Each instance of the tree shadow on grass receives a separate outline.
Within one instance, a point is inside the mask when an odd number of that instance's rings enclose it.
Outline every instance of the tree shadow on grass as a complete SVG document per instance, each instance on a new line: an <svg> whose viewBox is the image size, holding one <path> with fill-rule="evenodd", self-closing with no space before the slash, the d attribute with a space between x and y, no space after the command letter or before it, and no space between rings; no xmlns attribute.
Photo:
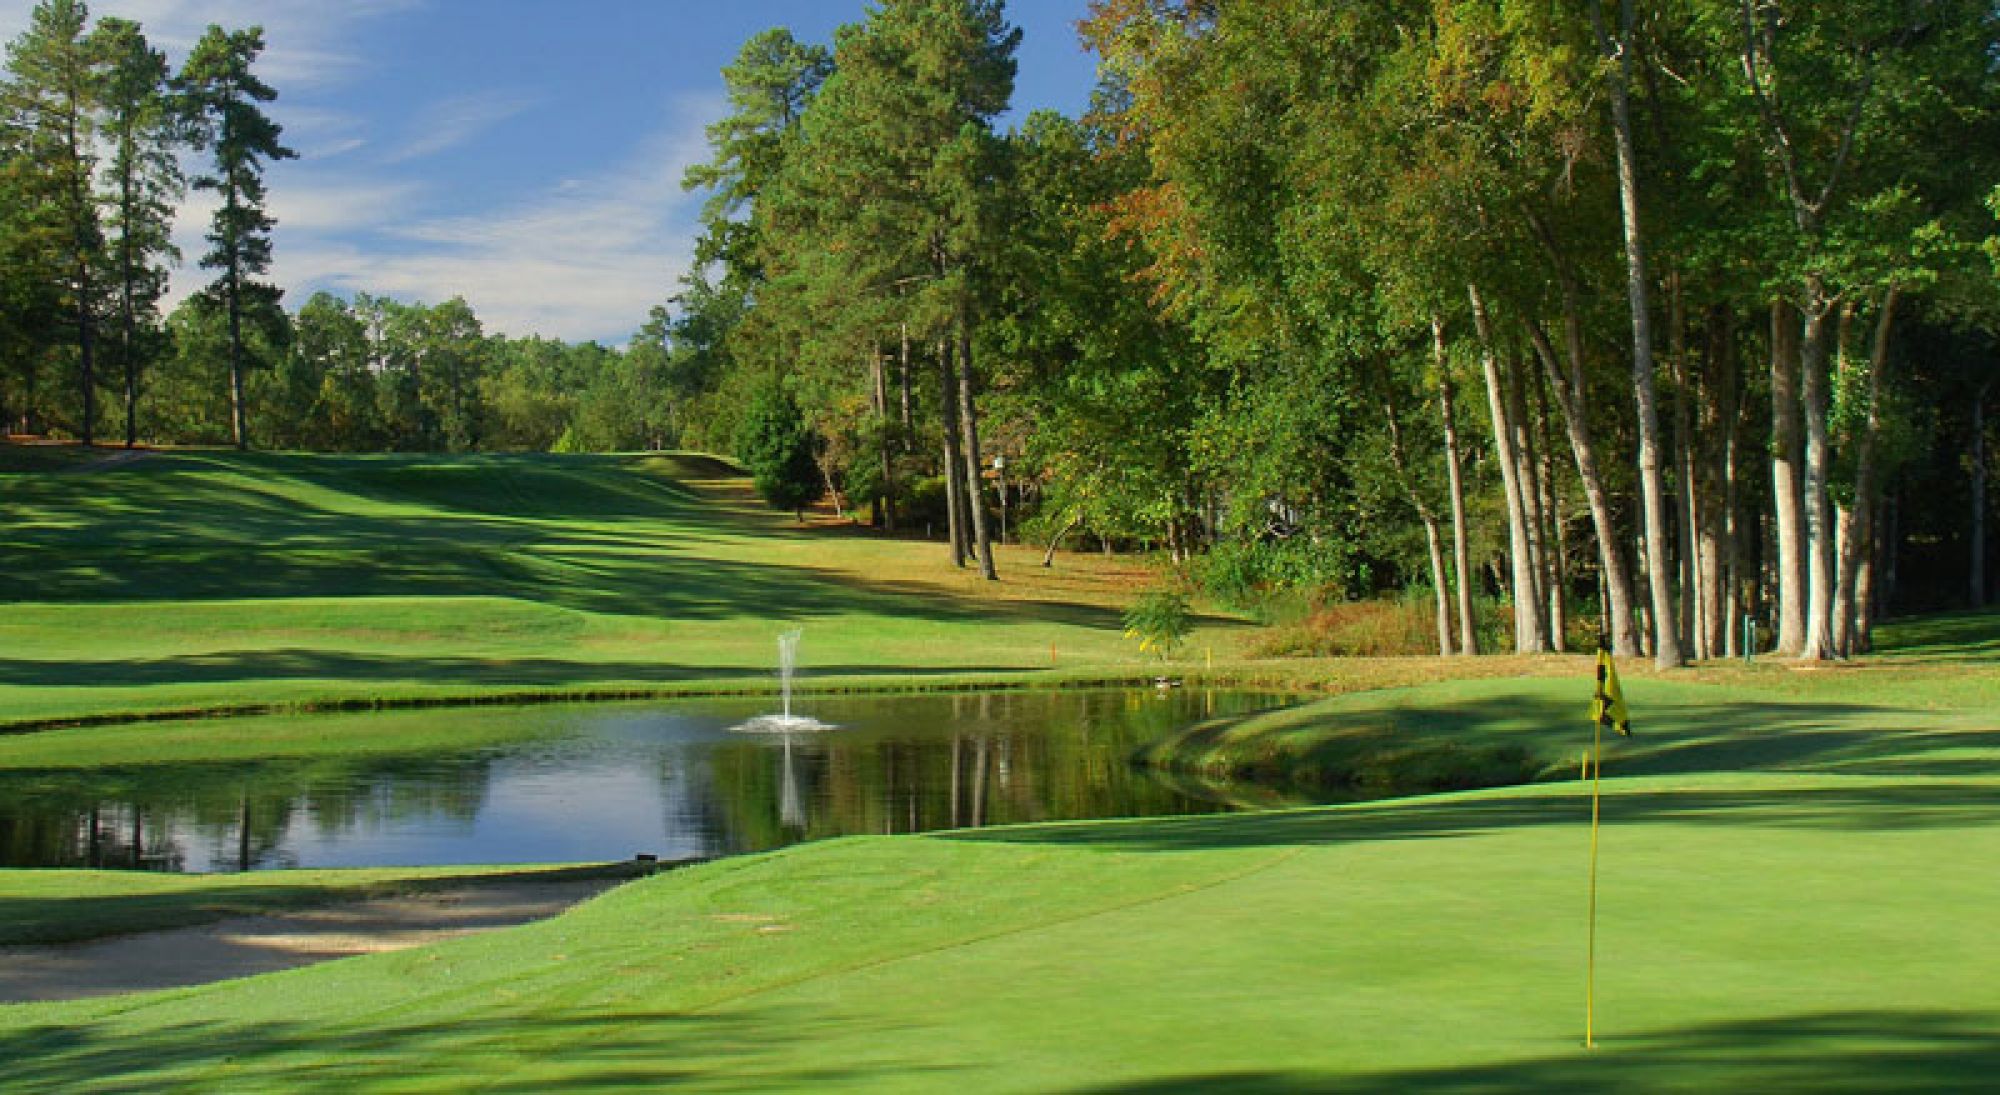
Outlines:
<svg viewBox="0 0 2000 1095"><path fill-rule="evenodd" d="M191 1086L332 1093L374 1088L513 1091L682 1089L811 1091L829 1086L914 1079L915 1071L901 1064L894 1070L831 1063L807 1067L780 1061L781 1054L797 1041L833 1036L866 1024L863 1020L786 1012L717 1015L582 1008L558 1014L540 1011L477 1015L425 1023L369 1015L357 1020L199 1021L135 1032L115 1023L41 1025L0 1035L0 1060L9 1061L7 1084L31 1090L78 1089L136 1093ZM948 1068L935 1067L935 1082L949 1086Z"/></svg>
<svg viewBox="0 0 2000 1095"><path fill-rule="evenodd" d="M1965 772L1967 758L1983 758L2000 772L2000 729L1971 728L1933 711L1881 705L1730 698L1702 703L1691 690L1674 696L1632 696L1637 727L1631 737L1606 736L1605 771L1617 777L1751 771L1825 772L1886 775L1949 775ZM1497 681L1471 685L1477 694L1436 695L1398 690L1343 698L1275 714L1259 732L1260 742L1240 742L1236 724L1226 720L1199 727L1162 747L1161 758L1169 763L1217 748L1240 754L1255 753L1259 743L1273 756L1296 758L1279 767L1340 770L1344 763L1421 748L1453 748L1469 753L1508 749L1541 768L1543 778L1572 778L1591 739L1578 701L1553 694L1549 683ZM1717 689L1703 689L1699 696L1727 694Z"/></svg>
<svg viewBox="0 0 2000 1095"><path fill-rule="evenodd" d="M150 659L86 661L52 661L0 659L0 685L58 687L135 687L168 684L210 684L249 681L352 680L587 690L597 681L626 686L694 681L773 681L775 668L703 665L648 661L572 661L550 658L480 658L441 656L370 655L315 649L290 648L223 652ZM891 665L815 664L809 668L814 678L893 676L915 678L964 674L969 671L950 668ZM978 671L1002 671L1046 668L1031 658L1015 665L984 665Z"/></svg>
<svg viewBox="0 0 2000 1095"><path fill-rule="evenodd" d="M177 455L94 477L87 493L70 484L26 475L4 485L13 525L0 553L0 600L112 603L316 597L506 597L597 613L670 619L807 618L859 613L944 621L1024 620L1116 630L1117 611L1083 604L992 600L817 568L746 563L725 557L736 542L822 537L820 530L787 529L779 518L733 507L664 475L638 470L658 461L640 457L239 457ZM689 458L657 458L689 466Z"/></svg>
<svg viewBox="0 0 2000 1095"><path fill-rule="evenodd" d="M1882 626L1878 640L1878 659L1885 662L1974 662L1989 665L2000 655L2000 610L1984 610L1891 621Z"/></svg>
<svg viewBox="0 0 2000 1095"><path fill-rule="evenodd" d="M1992 1090L2000 1071L2000 1015L1954 1011L1882 1011L1820 1013L1709 1024L1601 1039L1597 1051L1574 1050L1533 1059L1457 1067L1352 1075L1276 1071L1196 1074L1085 1089L1098 1095L1163 1095L1210 1092L1237 1095L1320 1092L1332 1095L1393 1095L1404 1091L1464 1095L1596 1091L1836 1092L1841 1093L1956 1092Z"/></svg>
<svg viewBox="0 0 2000 1095"><path fill-rule="evenodd" d="M1268 846L1323 846L1378 841L1447 839L1488 834L1501 829L1546 826L1573 828L1589 816L1588 792L1581 789L1523 797L1413 799L1257 814L1224 814L1125 821L1009 827L934 834L930 839L1100 848L1109 851L1185 851ZM1730 825L1864 832L1964 828L2000 824L2000 796L1992 783L1929 783L1921 785L1816 786L1746 790L1644 790L1613 786L1601 802L1606 826L1699 822Z"/></svg>

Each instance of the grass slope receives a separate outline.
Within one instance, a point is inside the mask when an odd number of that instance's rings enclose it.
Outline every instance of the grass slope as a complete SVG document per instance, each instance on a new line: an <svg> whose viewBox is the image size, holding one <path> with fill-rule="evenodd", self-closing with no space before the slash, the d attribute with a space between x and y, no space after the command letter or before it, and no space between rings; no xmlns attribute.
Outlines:
<svg viewBox="0 0 2000 1095"><path fill-rule="evenodd" d="M1153 580L1143 564L1077 554L1044 571L1033 548L1001 548L1002 584L951 568L940 545L821 525L804 528L750 500L737 470L711 458L688 456L308 456L188 452L98 462L0 446L0 507L9 515L0 566L0 725L205 709L302 707L479 696L636 693L769 688L777 633L789 621L807 626L806 663L819 687L993 679L998 674L1139 676L1150 668L1120 633L1120 613L1136 589ZM1231 621L1215 618L1200 643L1227 642Z"/></svg>
<svg viewBox="0 0 2000 1095"><path fill-rule="evenodd" d="M0 870L0 946L72 942L201 923L292 908L403 894L481 882L541 881L628 876L634 869L628 864L599 866L469 866L288 871L209 875L83 870Z"/></svg>
<svg viewBox="0 0 2000 1095"><path fill-rule="evenodd" d="M921 837L846 839L712 864L629 884L550 922L440 946L169 994L0 1009L0 1053L13 1063L3 1083L68 1090L149 1090L176 1085L304 1090L581 1089L675 1084L690 1090L1274 1091L1801 1090L1863 1092L1979 1089L2000 1069L2000 983L1991 976L1990 912L2000 898L2000 757L1991 667L1959 662L1953 687L1929 687L1924 669L1771 675L1751 701L1716 683L1634 681L1631 694L1641 729L1606 781L1597 1051L1580 1048L1586 795L1574 779L1358 805L1230 816L992 829ZM1552 761L1582 742L1583 683L1445 683L1326 705L1368 719L1404 718L1432 733L1547 738Z"/></svg>

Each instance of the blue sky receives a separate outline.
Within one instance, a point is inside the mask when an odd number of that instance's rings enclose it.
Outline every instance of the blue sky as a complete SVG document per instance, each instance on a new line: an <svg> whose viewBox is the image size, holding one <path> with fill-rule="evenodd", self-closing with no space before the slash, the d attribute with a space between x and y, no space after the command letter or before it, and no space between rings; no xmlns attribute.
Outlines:
<svg viewBox="0 0 2000 1095"><path fill-rule="evenodd" d="M207 24L266 27L267 51L259 70L281 95L271 110L300 159L276 165L268 176L277 227L273 275L294 308L315 290L366 291L431 302L464 295L491 331L620 344L672 291L688 260L700 196L681 193L679 181L686 164L707 158L702 128L724 110L720 69L751 34L781 24L807 40L830 43L834 27L863 17L864 0L94 0L91 13L135 18L176 66ZM1085 106L1095 74L1073 31L1087 0L1009 0L1008 17L1024 31L1015 116L1043 106L1074 114ZM194 195L176 233L187 259L174 278L176 297L205 279L194 263L210 207ZM0 0L0 35L11 41L25 25L31 0Z"/></svg>

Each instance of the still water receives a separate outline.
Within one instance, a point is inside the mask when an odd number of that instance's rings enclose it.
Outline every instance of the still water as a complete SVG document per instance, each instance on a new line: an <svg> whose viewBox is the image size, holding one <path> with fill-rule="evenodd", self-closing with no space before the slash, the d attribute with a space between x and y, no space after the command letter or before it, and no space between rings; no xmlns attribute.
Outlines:
<svg viewBox="0 0 2000 1095"><path fill-rule="evenodd" d="M1049 820L1207 812L1228 808L1210 795L1180 787L1127 762L1137 747L1198 719L1274 707L1284 700L1270 695L1176 689L806 698L798 709L835 728L805 734L744 734L730 729L774 706L769 699L327 715L270 720L274 754L292 737L369 743L357 752L252 761L192 760L41 768L0 765L0 866L102 866L174 871L620 860L645 852L667 859L735 854L836 835L906 832ZM429 741L458 725L483 744L471 748L398 749L398 734Z"/></svg>

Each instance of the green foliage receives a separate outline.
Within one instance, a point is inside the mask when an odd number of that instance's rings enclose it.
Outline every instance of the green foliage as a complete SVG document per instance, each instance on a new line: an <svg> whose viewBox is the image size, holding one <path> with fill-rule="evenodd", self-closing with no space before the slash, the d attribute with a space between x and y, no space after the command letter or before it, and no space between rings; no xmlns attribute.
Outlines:
<svg viewBox="0 0 2000 1095"><path fill-rule="evenodd" d="M750 470L758 493L776 509L799 511L820 498L824 492L823 479L814 454L815 439L796 403L781 384L769 383L754 394L738 433L737 453Z"/></svg>
<svg viewBox="0 0 2000 1095"><path fill-rule="evenodd" d="M177 80L192 146L211 155L210 169L192 179L195 189L213 191L219 200L206 236L210 249L199 262L219 275L205 290L228 316L227 358L231 389L233 442L241 449L249 445L244 375L251 363L245 360L244 322L274 324L283 317L277 306L283 289L255 279L268 270L272 255L271 229L276 225L265 209L264 162L295 158L297 154L280 143L282 128L265 114L260 105L276 100L277 92L253 73L252 67L264 48L261 26L231 33L212 23L189 55Z"/></svg>
<svg viewBox="0 0 2000 1095"><path fill-rule="evenodd" d="M1178 591L1156 590L1140 595L1124 613L1125 637L1138 640L1141 652L1157 654L1163 661L1169 660L1184 642L1191 628L1192 618L1187 597Z"/></svg>

